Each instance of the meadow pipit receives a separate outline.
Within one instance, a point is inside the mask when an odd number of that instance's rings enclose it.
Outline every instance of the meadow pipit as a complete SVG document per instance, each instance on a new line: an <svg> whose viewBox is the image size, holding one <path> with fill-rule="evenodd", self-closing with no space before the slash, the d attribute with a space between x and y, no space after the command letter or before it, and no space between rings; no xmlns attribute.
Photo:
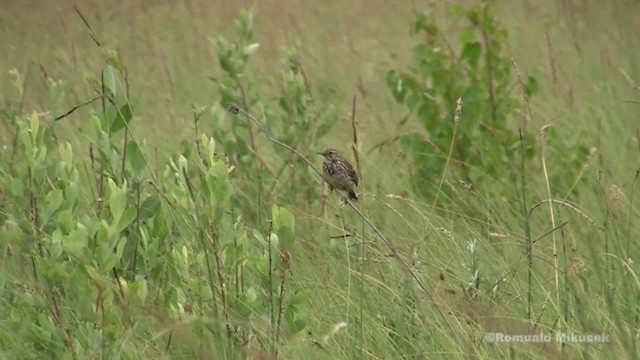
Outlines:
<svg viewBox="0 0 640 360"><path fill-rule="evenodd" d="M358 175L352 166L343 156L340 152L334 149L327 149L327 150L317 153L324 156L323 171L323 175L331 190L337 189L342 191L346 191L349 199L358 200L353 188L358 185Z"/></svg>

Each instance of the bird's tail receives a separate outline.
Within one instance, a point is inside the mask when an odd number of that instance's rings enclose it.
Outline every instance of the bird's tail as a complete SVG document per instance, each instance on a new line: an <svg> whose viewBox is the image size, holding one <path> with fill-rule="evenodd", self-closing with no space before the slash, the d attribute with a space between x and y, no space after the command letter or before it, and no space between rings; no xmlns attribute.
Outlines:
<svg viewBox="0 0 640 360"><path fill-rule="evenodd" d="M355 190L349 190L348 195L349 199L354 200L358 200L358 199L354 191Z"/></svg>

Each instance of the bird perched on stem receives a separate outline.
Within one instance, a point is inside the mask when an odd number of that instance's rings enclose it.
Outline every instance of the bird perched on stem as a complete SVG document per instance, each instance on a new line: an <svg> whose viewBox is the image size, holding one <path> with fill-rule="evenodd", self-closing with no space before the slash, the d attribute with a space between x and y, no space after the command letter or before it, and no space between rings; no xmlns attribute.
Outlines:
<svg viewBox="0 0 640 360"><path fill-rule="evenodd" d="M324 156L323 171L324 178L329 185L330 191L336 189L347 192L349 199L358 200L353 188L358 185L358 175L352 166L344 157L340 152L334 149L326 149L325 151L317 153Z"/></svg>

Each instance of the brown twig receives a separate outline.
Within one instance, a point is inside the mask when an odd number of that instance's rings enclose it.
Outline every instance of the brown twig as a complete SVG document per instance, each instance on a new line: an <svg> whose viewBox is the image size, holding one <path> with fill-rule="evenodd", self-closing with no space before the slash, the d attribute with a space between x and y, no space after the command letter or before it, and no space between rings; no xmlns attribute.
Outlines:
<svg viewBox="0 0 640 360"><path fill-rule="evenodd" d="M57 121L62 119L68 116L77 110L82 107L90 104L104 97L102 95L98 95L90 100L83 103L75 106L65 113L55 118L54 121Z"/></svg>
<svg viewBox="0 0 640 360"><path fill-rule="evenodd" d="M549 202L567 207L580 215L597 228L602 231L604 231L603 227L599 225L575 205L566 201L559 200L553 199L543 199L538 202L531 207L529 211L529 216L531 216L532 212L538 207L544 204Z"/></svg>
<svg viewBox="0 0 640 360"><path fill-rule="evenodd" d="M282 260L285 265L285 269L280 273L280 286L278 304L278 311L276 324L275 335L276 341L280 336L281 325L282 317L283 312L284 314L285 306L284 300L285 294L285 282L287 273L290 271L290 255L287 251L281 255ZM274 354L274 358L277 359L278 357L278 349L279 348L275 347Z"/></svg>
<svg viewBox="0 0 640 360"><path fill-rule="evenodd" d="M556 65L556 60L548 30L546 31L545 32L545 36L547 44L548 52L549 64L552 77L552 82L554 86L554 90L558 83L558 79Z"/></svg>
<svg viewBox="0 0 640 360"><path fill-rule="evenodd" d="M295 63L296 67L297 66L300 71L300 73L302 76L305 88L311 100L311 102L315 104L315 100L313 96L308 78L300 60L296 58Z"/></svg>
<svg viewBox="0 0 640 360"><path fill-rule="evenodd" d="M512 65L514 68L518 82L520 85L522 96L523 101L526 106L527 111L526 115L523 111L522 124L522 128L525 129L528 123L533 120L533 118L530 104L529 99L526 93L525 89L525 85L522 79L520 71L514 57L512 55L511 59ZM528 114L528 119L527 117Z"/></svg>
<svg viewBox="0 0 640 360"><path fill-rule="evenodd" d="M271 237L272 233L273 221L268 219L268 224L269 226L267 235L268 257L268 268L269 288L269 292L268 296L269 300L269 304L270 318L272 327L275 320L273 298L273 263L272 244ZM270 345L271 349L271 352L275 352L276 333L271 331L271 341Z"/></svg>
<svg viewBox="0 0 640 360"><path fill-rule="evenodd" d="M444 183L446 179L447 171L450 161L453 157L452 156L454 145L456 143L456 139L457 129L461 118L462 104L463 106L462 98L458 98L456 105L453 122L454 122L453 128L453 132L452 136L449 150L444 167L440 181L438 186L437 191L432 204L430 214L427 223L430 224L432 216L435 210L436 205Z"/></svg>
<svg viewBox="0 0 640 360"><path fill-rule="evenodd" d="M338 239L342 238L351 237L354 235L350 233L346 233L339 235L329 236L329 239Z"/></svg>
<svg viewBox="0 0 640 360"><path fill-rule="evenodd" d="M497 105L495 99L495 91L493 81L493 61L491 49L491 44L488 32L481 25L480 29L486 49L487 75L487 83L489 90L489 100L491 105L492 113L492 124L495 125L497 118ZM488 5L485 9L485 14L484 19L487 20Z"/></svg>
<svg viewBox="0 0 640 360"><path fill-rule="evenodd" d="M218 236L217 232L215 228L215 224L211 224L211 230L212 242L214 253L215 260L216 264L216 272L218 277L220 290L220 294L225 320L226 326L227 340L230 347L232 342L232 333L231 324L229 318L229 314L225 290L226 285L221 271L220 250L218 240Z"/></svg>
<svg viewBox="0 0 640 360"><path fill-rule="evenodd" d="M94 42L98 47L102 48L102 46L95 35L95 34L88 22L80 11L77 6L74 6L74 9L76 12L80 17L89 31L89 33L91 37Z"/></svg>
<svg viewBox="0 0 640 360"><path fill-rule="evenodd" d="M355 160L357 169L360 179L362 179L362 174L360 164L358 146L357 124L356 123L356 97L354 94L352 105L351 121L353 136L352 150L354 155Z"/></svg>

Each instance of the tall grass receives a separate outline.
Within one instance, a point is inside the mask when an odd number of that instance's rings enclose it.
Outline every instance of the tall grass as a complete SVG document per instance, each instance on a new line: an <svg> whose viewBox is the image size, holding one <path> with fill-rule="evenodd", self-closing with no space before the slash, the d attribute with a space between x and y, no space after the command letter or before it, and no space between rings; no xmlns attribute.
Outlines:
<svg viewBox="0 0 640 360"><path fill-rule="evenodd" d="M351 150L362 178L361 201L352 208L330 193L322 199L321 178L276 149L268 139L255 132L251 150L262 158L261 163L225 157L234 144L210 141L224 121L239 121L216 106L224 75L212 40L221 35L235 42L232 20L238 17L240 4L195 1L176 3L77 3L104 49L98 48L72 6L47 4L28 8L20 2L9 3L0 15L0 38L8 50L0 53L0 165L0 290L0 352L6 358L308 358L318 359L635 357L639 322L635 194L640 143L637 121L640 75L637 34L640 27L637 2L559 1L500 3L493 9L509 31L509 48L517 74L536 74L541 88L535 97L526 99L522 78L510 90L522 96L526 107L508 123L524 137L549 124L528 162L525 145L515 144L509 168L495 178L495 187L448 180L447 173L427 181L440 190L437 197L419 197L412 188L413 165L394 138L414 131L429 136L406 111L395 103L385 84L386 71L410 64L412 2L254 3L254 10L253 41L261 44L238 83L251 82L261 102L250 111L257 123L278 134L286 125L275 103L296 104L304 96L305 116L314 120L334 103L337 121L329 133L306 144ZM486 333L531 334L538 333L609 334L607 343L490 343ZM108 98L102 71L110 63L123 96ZM431 7L452 39L456 29L444 4ZM104 119L124 119L124 130L111 132ZM450 170L456 161L451 152L427 154L445 159ZM56 122L52 119L91 99L97 99Z"/></svg>

